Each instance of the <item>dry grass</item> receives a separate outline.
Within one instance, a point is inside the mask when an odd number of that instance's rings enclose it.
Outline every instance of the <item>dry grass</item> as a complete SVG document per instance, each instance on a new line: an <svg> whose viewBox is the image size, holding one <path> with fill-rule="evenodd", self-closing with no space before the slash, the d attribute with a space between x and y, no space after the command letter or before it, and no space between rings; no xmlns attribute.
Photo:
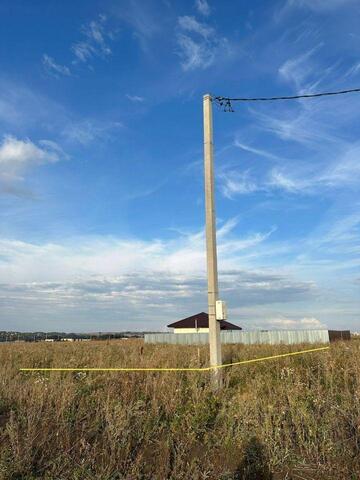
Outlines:
<svg viewBox="0 0 360 480"><path fill-rule="evenodd" d="M70 344L0 344L0 479L98 479L102 480L229 479L360 479L360 341L334 344L328 353L317 353L226 369L224 390L213 394L209 384L209 373L19 373L18 367L84 366L199 366L207 363L207 348L164 346L144 345L140 339L106 343L94 342ZM295 350L288 346L228 346L225 350L226 362Z"/></svg>

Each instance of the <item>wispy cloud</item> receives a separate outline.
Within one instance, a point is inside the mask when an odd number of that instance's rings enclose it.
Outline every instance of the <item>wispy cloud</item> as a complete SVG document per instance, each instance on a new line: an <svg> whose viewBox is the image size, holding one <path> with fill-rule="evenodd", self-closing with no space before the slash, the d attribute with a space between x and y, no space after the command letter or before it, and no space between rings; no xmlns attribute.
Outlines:
<svg viewBox="0 0 360 480"><path fill-rule="evenodd" d="M308 182L304 182L303 180L299 179L293 179L277 169L273 169L271 172L269 181L267 185L275 188L282 189L288 192L295 193L300 192L304 193L304 188L308 188L309 186Z"/></svg>
<svg viewBox="0 0 360 480"><path fill-rule="evenodd" d="M238 195L249 194L257 191L260 189L259 185L255 180L251 178L249 171L240 172L232 170L228 171L225 171L219 174L218 177L220 181L220 188L222 193L226 198L231 199Z"/></svg>
<svg viewBox="0 0 360 480"><path fill-rule="evenodd" d="M48 96L41 94L37 91L16 83L4 81L0 78L0 125L3 131L12 131L18 133L29 132L29 136L32 136L32 132L37 129L39 125L43 125L47 134L60 143L67 140L85 145L90 143L96 139L97 142L105 142L111 139L114 132L124 126L121 121L107 118L84 118L80 116L75 112L52 100Z"/></svg>
<svg viewBox="0 0 360 480"><path fill-rule="evenodd" d="M192 70L198 68L204 69L211 65L214 61L213 54L209 52L207 44L197 42L193 40L193 39L186 35L179 34L177 39L180 50L180 55L182 59L182 67L185 71Z"/></svg>
<svg viewBox="0 0 360 480"><path fill-rule="evenodd" d="M228 50L228 44L226 39L218 35L214 28L204 22L200 22L191 16L178 17L179 32L177 36L177 42L179 49L177 53L182 60L181 65L184 71L188 71L198 69L205 69L214 63L215 59L221 54L227 54Z"/></svg>
<svg viewBox="0 0 360 480"><path fill-rule="evenodd" d="M205 16L207 16L211 13L211 9L207 0L195 0L195 5L199 13Z"/></svg>
<svg viewBox="0 0 360 480"><path fill-rule="evenodd" d="M94 57L105 57L111 54L111 49L107 43L108 34L106 30L106 25L107 17L101 13L97 19L90 22L82 27L82 31L84 39L72 45L71 49L76 58L75 62L81 62L85 63Z"/></svg>
<svg viewBox="0 0 360 480"><path fill-rule="evenodd" d="M237 137L232 145L245 151L269 159L269 164L260 166L248 162L246 158L236 167L233 162L231 166L224 167L220 185L223 194L230 199L238 195L258 192L275 194L280 191L293 195L326 195L330 198L334 192L352 188L358 188L360 181L359 169L356 158L359 154L359 143L349 140L348 133L357 117L357 110L350 98L345 96L339 98L312 100L303 100L285 103L278 102L275 109L269 109L267 105L247 108L253 122L250 136L257 130L265 134L260 144L275 146L281 155L276 155L269 149L254 147ZM332 88L334 72L344 74L348 70L337 62L325 65L322 59L323 45L317 38L317 43L312 48L303 50L281 62L278 72L279 78L298 92L309 92Z"/></svg>
<svg viewBox="0 0 360 480"><path fill-rule="evenodd" d="M358 160L360 153L360 147L357 145L347 147L338 157L336 157L322 168L318 166L304 168L294 165L287 169L274 168L271 172L268 185L283 189L293 193L300 192L298 193L318 194L320 189L323 191L360 185L360 166Z"/></svg>
<svg viewBox="0 0 360 480"><path fill-rule="evenodd" d="M83 36L82 40L76 42L71 45L71 50L75 57L75 58L72 62L73 68L80 63L86 63L96 57L106 58L111 55L112 51L108 43L108 41L113 39L114 36L112 31L107 28L107 18L105 14L100 14L97 19L93 20L82 26L81 31ZM44 54L42 58L42 63L45 70L48 74L57 78L61 76L71 76L72 72L68 66L59 64L48 54Z"/></svg>
<svg viewBox="0 0 360 480"><path fill-rule="evenodd" d="M236 138L234 142L234 146L239 148L243 150L254 154L259 156L273 160L280 160L280 158L272 153L263 149L260 149L244 143L238 139Z"/></svg>
<svg viewBox="0 0 360 480"><path fill-rule="evenodd" d="M286 80L294 83L297 89L304 87L304 81L312 74L314 70L314 66L310 62L311 57L324 45L320 44L301 54L301 55L288 59L280 66L279 71L280 76Z"/></svg>
<svg viewBox="0 0 360 480"><path fill-rule="evenodd" d="M140 103L144 102L145 98L141 96L135 95L126 94L126 98L128 98L131 102Z"/></svg>
<svg viewBox="0 0 360 480"><path fill-rule="evenodd" d="M159 7L158 3L150 1L146 2L138 0L127 0L121 4L113 5L112 10L115 17L129 25L133 32L133 36L137 39L143 51L152 56L151 41L152 39L162 32L163 26L164 14L163 10Z"/></svg>
<svg viewBox="0 0 360 480"><path fill-rule="evenodd" d="M34 129L40 125L44 125L46 130L50 130L54 127L58 127L60 123L66 123L68 120L68 114L63 106L40 92L29 88L28 86L6 78L0 77L0 123L3 131L16 130L26 131Z"/></svg>
<svg viewBox="0 0 360 480"><path fill-rule="evenodd" d="M70 76L71 74L70 70L67 66L56 63L54 59L45 53L42 58L42 62L46 72L51 75L57 78L61 76Z"/></svg>
<svg viewBox="0 0 360 480"><path fill-rule="evenodd" d="M359 62L355 62L345 73L344 76L347 77L355 76L359 74L360 74L360 61L357 61Z"/></svg>
<svg viewBox="0 0 360 480"><path fill-rule="evenodd" d="M290 194L311 195L326 194L341 189L357 188L360 184L360 167L358 159L360 155L360 147L357 143L342 148L339 153L335 152L325 164L320 163L310 164L299 161L289 161L284 165L271 166L267 169L263 169L262 174L256 174L249 169L242 171L234 168L225 170L218 175L221 193L227 198L232 199L239 195L245 195L257 192L268 192L280 190Z"/></svg>
<svg viewBox="0 0 360 480"><path fill-rule="evenodd" d="M327 113L331 114L327 108L320 109L318 105L311 106L307 104L299 106L295 106L282 110L276 114L269 114L253 109L249 109L253 116L257 121L258 128L275 135L282 140L286 142L293 142L304 145L308 147L313 147L321 142L332 145L341 142L340 130L332 129L331 124L326 124L320 120Z"/></svg>
<svg viewBox="0 0 360 480"><path fill-rule="evenodd" d="M358 210L360 204L354 204L354 211L346 212L335 212L335 214L330 215L324 225L320 224L306 241L305 248L310 250L319 249L323 252L331 254L337 252L338 255L359 254L360 250L359 242L360 238L360 214ZM354 266L356 269L356 264L354 261Z"/></svg>
<svg viewBox="0 0 360 480"><path fill-rule="evenodd" d="M122 128L123 124L120 122L92 120L85 120L81 121L73 121L66 124L62 131L62 136L71 141L79 143L83 145L87 145L94 141L107 141L111 139L111 134L115 131Z"/></svg>
<svg viewBox="0 0 360 480"><path fill-rule="evenodd" d="M329 11L352 4L356 3L356 0L287 0L286 7L290 8L294 7L301 8L307 8L316 11L321 12L325 12Z"/></svg>
<svg viewBox="0 0 360 480"><path fill-rule="evenodd" d="M215 33L214 29L210 26L204 23L197 21L194 17L190 16L184 16L178 18L178 22L180 27L185 31L198 34L200 36L206 39L214 35Z"/></svg>

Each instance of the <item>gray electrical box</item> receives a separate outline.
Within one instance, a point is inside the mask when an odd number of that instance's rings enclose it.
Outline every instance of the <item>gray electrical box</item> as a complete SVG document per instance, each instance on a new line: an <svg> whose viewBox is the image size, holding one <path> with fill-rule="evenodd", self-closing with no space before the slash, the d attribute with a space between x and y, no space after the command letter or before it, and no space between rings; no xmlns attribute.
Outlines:
<svg viewBox="0 0 360 480"><path fill-rule="evenodd" d="M220 300L217 300L216 303L216 319L219 320L226 320L227 318L227 307L225 302Z"/></svg>

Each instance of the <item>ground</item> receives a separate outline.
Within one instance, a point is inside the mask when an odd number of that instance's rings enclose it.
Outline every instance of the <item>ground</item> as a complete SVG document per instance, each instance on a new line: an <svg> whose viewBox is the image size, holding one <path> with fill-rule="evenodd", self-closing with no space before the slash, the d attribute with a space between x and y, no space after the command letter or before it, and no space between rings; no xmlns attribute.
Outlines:
<svg viewBox="0 0 360 480"><path fill-rule="evenodd" d="M360 479L360 341L332 344L330 350L247 365L229 367L224 370L224 387L216 393L212 390L208 372L130 373L119 372L103 373L19 373L20 367L206 366L208 359L207 347L147 345L139 339L105 342L67 343L24 343L0 344L0 479L29 479L165 480L300 479ZM224 347L224 361L228 362L309 348L309 345L293 346L247 346L235 345Z"/></svg>

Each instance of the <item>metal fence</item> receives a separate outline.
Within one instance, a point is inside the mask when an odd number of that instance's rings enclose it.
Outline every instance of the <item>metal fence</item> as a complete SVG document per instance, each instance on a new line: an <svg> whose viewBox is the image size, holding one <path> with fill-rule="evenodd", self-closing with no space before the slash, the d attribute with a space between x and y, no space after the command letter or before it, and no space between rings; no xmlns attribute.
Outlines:
<svg viewBox="0 0 360 480"><path fill-rule="evenodd" d="M334 330L329 330L329 338L330 342L332 342L340 340L344 340L348 341L351 340L351 334L349 330L336 331Z"/></svg>
<svg viewBox="0 0 360 480"><path fill-rule="evenodd" d="M221 344L269 344L273 345L277 344L320 343L329 343L329 335L328 330L302 330L256 331L245 332L233 330L234 331L221 331ZM191 345L208 344L208 333L152 333L143 335L145 343L158 344L170 344Z"/></svg>

